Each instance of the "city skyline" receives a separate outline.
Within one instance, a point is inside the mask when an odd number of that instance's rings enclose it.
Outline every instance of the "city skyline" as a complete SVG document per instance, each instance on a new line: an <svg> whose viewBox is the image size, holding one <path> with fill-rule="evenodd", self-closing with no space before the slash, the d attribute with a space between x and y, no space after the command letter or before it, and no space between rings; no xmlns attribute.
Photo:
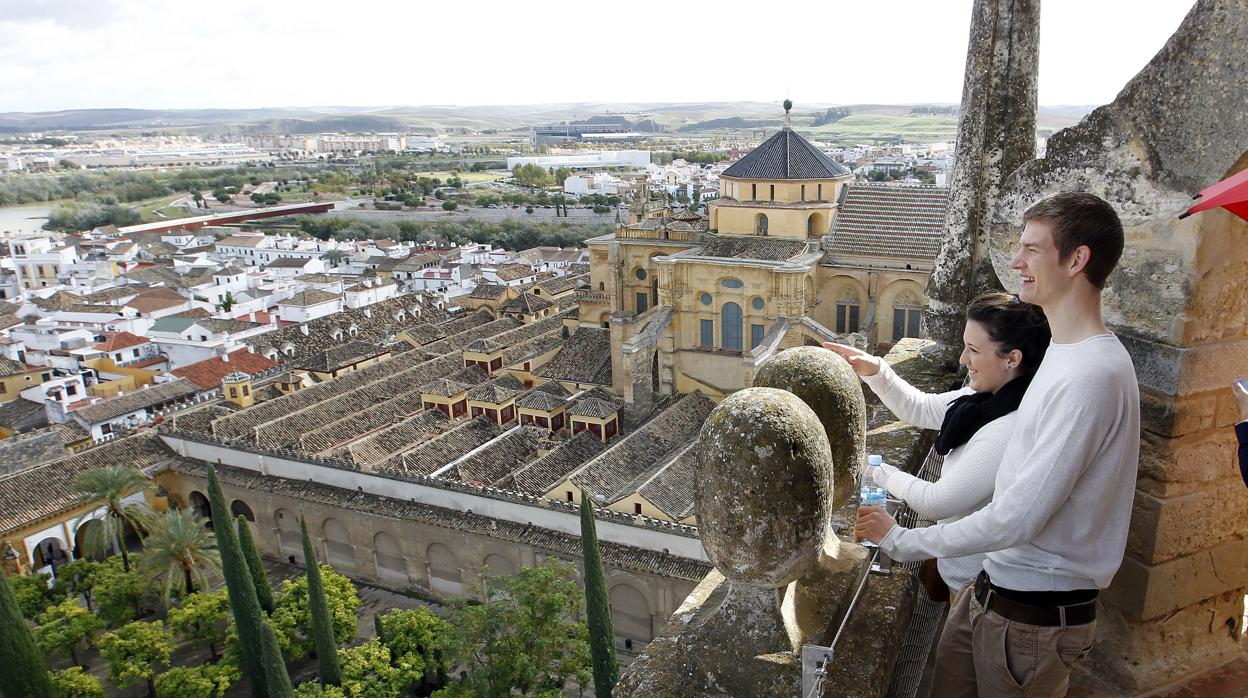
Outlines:
<svg viewBox="0 0 1248 698"><path fill-rule="evenodd" d="M759 16L641 3L618 15L568 2L549 3L543 11L487 2L463 20L377 1L353 4L351 14L317 4L277 2L251 7L236 18L226 13L207 15L196 6L158 6L146 0L67 1L26 0L0 13L0 59L6 66L0 100L8 110L30 112L101 108L165 109L294 107L304 105L448 105L471 106L599 102L693 102L778 101L787 96L799 104L856 104L959 103L971 4L901 2L832 8L808 4ZM1186 3L1151 3L1148 12L1126 2L1078 3L1046 2L1042 12L1039 102L1048 106L1105 104L1159 50L1187 11ZM799 16L828 18L814 30L794 31ZM1072 46L1095 46L1096 71L1087 70L1087 50L1071 51Z"/></svg>

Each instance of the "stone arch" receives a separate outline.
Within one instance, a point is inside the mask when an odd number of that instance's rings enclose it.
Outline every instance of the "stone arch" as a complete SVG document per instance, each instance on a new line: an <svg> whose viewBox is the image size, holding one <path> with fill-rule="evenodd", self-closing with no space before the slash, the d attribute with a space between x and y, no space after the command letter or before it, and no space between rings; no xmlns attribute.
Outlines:
<svg viewBox="0 0 1248 698"><path fill-rule="evenodd" d="M426 555L429 569L430 589L436 593L452 596L462 594L464 590L462 571L456 556L447 546L439 543L433 543L427 548Z"/></svg>
<svg viewBox="0 0 1248 698"><path fill-rule="evenodd" d="M349 533L345 525L333 517L326 519L321 526L325 540L326 561L334 568L355 566L354 547L350 542Z"/></svg>
<svg viewBox="0 0 1248 698"><path fill-rule="evenodd" d="M723 304L720 315L721 325L721 347L727 351L741 351L743 344L743 327L742 310L740 305L731 301Z"/></svg>
<svg viewBox="0 0 1248 698"><path fill-rule="evenodd" d="M408 581L406 569L406 562L397 539L388 533L382 531L375 534L373 547L378 578L386 582L397 582L405 585Z"/></svg>
<svg viewBox="0 0 1248 698"><path fill-rule="evenodd" d="M484 574L492 577L497 576L515 576L518 571L515 564L506 557L500 554L488 554L483 561Z"/></svg>
<svg viewBox="0 0 1248 698"><path fill-rule="evenodd" d="M606 328L610 327L610 311L605 311L600 314L599 319L599 323L601 327Z"/></svg>
<svg viewBox="0 0 1248 698"><path fill-rule="evenodd" d="M274 515L278 541L278 552L285 559L292 557L297 561L303 561L303 554L300 529L298 517L291 511L284 509L278 509Z"/></svg>
<svg viewBox="0 0 1248 698"><path fill-rule="evenodd" d="M211 525L212 517L211 507L208 498L200 491L195 490L190 493L189 498L190 505L199 516Z"/></svg>
<svg viewBox="0 0 1248 698"><path fill-rule="evenodd" d="M80 523L75 533L74 542L74 558L80 558L87 557L85 550L85 541L87 536L92 528L102 526L99 520L95 518L90 518ZM103 559L103 556L90 556L91 558L97 560Z"/></svg>
<svg viewBox="0 0 1248 698"><path fill-rule="evenodd" d="M816 211L808 215L807 224L807 233L808 237L818 237L824 235L827 231L826 218L822 212Z"/></svg>
<svg viewBox="0 0 1248 698"><path fill-rule="evenodd" d="M754 230L755 234L764 236L768 235L768 229L769 221L767 215L764 213L759 213L755 215Z"/></svg>
<svg viewBox="0 0 1248 698"><path fill-rule="evenodd" d="M235 499L230 506L232 516L236 518L237 516L242 515L248 521L252 523L256 521L255 516L251 508L247 503L240 499Z"/></svg>
<svg viewBox="0 0 1248 698"><path fill-rule="evenodd" d="M58 536L51 536L39 541L31 551L32 568L37 572L47 566L55 567L69 561L69 553L66 549L65 542Z"/></svg>
<svg viewBox="0 0 1248 698"><path fill-rule="evenodd" d="M653 625L649 601L644 593L628 582L619 582L610 588L608 595L613 627L616 636L622 642L631 641L634 649L640 649L637 645L643 645L653 639Z"/></svg>

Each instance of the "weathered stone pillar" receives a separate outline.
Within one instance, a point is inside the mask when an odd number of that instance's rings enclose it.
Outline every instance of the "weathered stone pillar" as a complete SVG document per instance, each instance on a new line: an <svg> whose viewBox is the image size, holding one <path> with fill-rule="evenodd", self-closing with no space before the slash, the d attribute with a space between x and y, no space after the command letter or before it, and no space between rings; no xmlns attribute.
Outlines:
<svg viewBox="0 0 1248 698"><path fill-rule="evenodd" d="M975 294L1000 287L990 267L987 254L988 218L1004 179L1019 166L1035 157L1035 136L1040 0L976 0L972 16L954 167L950 180L950 199L943 230L941 251L925 292L930 300L923 317L927 333L948 357L959 352L966 305Z"/></svg>
<svg viewBox="0 0 1248 698"><path fill-rule="evenodd" d="M992 216L990 250L993 264L1008 288L1017 288L1017 276L1007 268L1019 235L1021 211L1042 196L1060 191L1085 190L1106 198L1119 212L1126 231L1126 251L1104 294L1104 316L1132 354L1141 388L1143 434L1133 516L1124 563L1101 602L1098 639L1081 680L1110 681L1117 693L1130 694L1156 688L1243 655L1239 639L1248 581L1248 496L1235 466L1233 423L1239 418L1228 386L1236 376L1248 373L1248 223L1220 209L1178 221L1194 193L1248 166L1248 0L1201 0L1150 64L1128 83L1115 100L1049 140L1046 157L1023 166L1005 183Z"/></svg>

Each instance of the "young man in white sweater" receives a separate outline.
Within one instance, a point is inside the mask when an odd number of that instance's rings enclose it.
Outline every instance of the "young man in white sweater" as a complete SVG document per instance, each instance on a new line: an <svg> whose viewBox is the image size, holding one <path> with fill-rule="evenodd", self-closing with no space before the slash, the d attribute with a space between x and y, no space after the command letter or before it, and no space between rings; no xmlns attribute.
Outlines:
<svg viewBox="0 0 1248 698"><path fill-rule="evenodd" d="M1119 568L1124 553L1134 493L1140 438L1138 385L1130 356L1101 320L1101 289L1120 257L1124 245L1122 225L1109 203L1087 193L1063 193L1044 199L1025 211L1021 247L1010 266L1022 276L1020 299L1041 305L1050 323L1053 341L1020 406L1016 425L995 480L991 504L955 522L910 530L901 527L879 508L860 509L855 536L879 543L882 550L898 561L986 554L983 573L955 598L938 651L932 696L1063 696L1067 690L1071 668L1085 657L1094 639L1096 598Z"/></svg>

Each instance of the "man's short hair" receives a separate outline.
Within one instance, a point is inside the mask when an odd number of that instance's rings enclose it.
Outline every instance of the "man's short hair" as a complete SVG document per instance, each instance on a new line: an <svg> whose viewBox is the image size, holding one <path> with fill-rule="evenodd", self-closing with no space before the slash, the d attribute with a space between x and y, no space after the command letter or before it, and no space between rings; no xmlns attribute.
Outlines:
<svg viewBox="0 0 1248 698"><path fill-rule="evenodd" d="M1098 288L1104 288L1107 278L1116 266L1124 250L1124 235L1122 223L1111 205L1096 195L1082 192L1065 192L1046 197L1029 207L1023 214L1023 222L1037 221L1049 224L1060 259L1065 260L1080 246L1087 246L1091 253L1084 271L1090 282Z"/></svg>

